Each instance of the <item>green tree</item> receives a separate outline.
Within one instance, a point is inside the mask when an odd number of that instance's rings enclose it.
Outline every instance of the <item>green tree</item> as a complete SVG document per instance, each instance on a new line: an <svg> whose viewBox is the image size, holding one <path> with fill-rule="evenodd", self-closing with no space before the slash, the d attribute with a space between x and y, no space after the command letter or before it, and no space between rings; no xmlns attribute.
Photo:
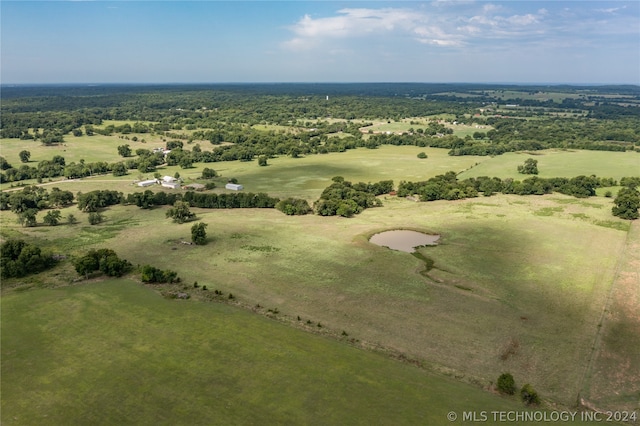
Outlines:
<svg viewBox="0 0 640 426"><path fill-rule="evenodd" d="M192 213L189 208L190 206L188 202L180 201L176 201L172 208L169 209L166 214L166 217L172 218L174 222L179 223L183 223L189 220L191 220L195 217L195 213Z"/></svg>
<svg viewBox="0 0 640 426"><path fill-rule="evenodd" d="M202 222L198 222L191 227L191 232L192 242L197 245L206 245L206 230L207 224Z"/></svg>
<svg viewBox="0 0 640 426"><path fill-rule="evenodd" d="M30 152L26 150L22 150L19 154L19 157L22 163L26 163L29 162L29 161L31 154Z"/></svg>
<svg viewBox="0 0 640 426"><path fill-rule="evenodd" d="M43 221L46 225L51 226L55 226L59 224L61 218L61 214L60 210L50 210L52 211L48 211L46 215L44 216Z"/></svg>
<svg viewBox="0 0 640 426"><path fill-rule="evenodd" d="M516 389L514 377L509 373L504 373L499 376L497 383L497 387L500 392L506 394L511 395L515 394Z"/></svg>
<svg viewBox="0 0 640 426"><path fill-rule="evenodd" d="M126 144L117 147L118 153L123 157L130 157L132 154L132 150L128 144Z"/></svg>
<svg viewBox="0 0 640 426"><path fill-rule="evenodd" d="M623 187L618 193L614 201L614 206L612 209L612 214L623 219L634 220L640 217L639 211L640 207L640 193L636 188L630 187Z"/></svg>
<svg viewBox="0 0 640 426"><path fill-rule="evenodd" d="M126 166L123 162L119 162L112 165L112 172L113 176L122 176L126 175L128 171Z"/></svg>
<svg viewBox="0 0 640 426"><path fill-rule="evenodd" d="M518 173L525 174L532 174L536 175L538 174L538 170L537 165L538 161L530 158L525 160L524 165L520 165L517 167Z"/></svg>
<svg viewBox="0 0 640 426"><path fill-rule="evenodd" d="M261 156L258 158L258 162L259 166L266 166L268 165L267 161L267 157L265 156Z"/></svg>
<svg viewBox="0 0 640 426"><path fill-rule="evenodd" d="M39 210L30 208L18 213L18 222L24 227L32 227L36 226L37 222L36 216Z"/></svg>
<svg viewBox="0 0 640 426"><path fill-rule="evenodd" d="M205 167L202 171L202 178L205 179L210 179L215 177L219 175L217 173L215 170L208 168Z"/></svg>

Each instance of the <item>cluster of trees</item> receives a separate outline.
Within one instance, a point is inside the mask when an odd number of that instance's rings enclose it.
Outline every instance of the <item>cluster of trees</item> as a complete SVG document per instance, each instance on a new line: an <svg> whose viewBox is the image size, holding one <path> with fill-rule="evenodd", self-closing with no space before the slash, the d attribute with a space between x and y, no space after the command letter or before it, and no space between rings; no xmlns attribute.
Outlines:
<svg viewBox="0 0 640 426"><path fill-rule="evenodd" d="M74 199L73 193L69 191L63 191L56 187L49 192L45 188L34 186L29 186L22 189L22 191L4 192L0 193L0 210L10 210L18 216L19 223L24 226L35 226L37 222L36 216L40 210L64 207L71 205ZM57 225L60 221L61 215L59 210L50 210L46 215L44 219L44 223L51 226ZM71 223L75 220L71 216L69 219Z"/></svg>
<svg viewBox="0 0 640 426"><path fill-rule="evenodd" d="M307 201L303 199L290 198L286 198L286 199L279 201L275 206L276 209L282 212L287 215L305 215L313 211Z"/></svg>
<svg viewBox="0 0 640 426"><path fill-rule="evenodd" d="M144 265L141 269L141 280L146 283L167 283L180 282L177 272L170 270L162 270L153 266L149 265Z"/></svg>
<svg viewBox="0 0 640 426"><path fill-rule="evenodd" d="M620 184L625 186L621 189L614 200L614 206L611 211L613 215L621 218L631 220L638 219L640 216L639 209L640 211L640 192L637 188L640 184L640 178L623 178Z"/></svg>
<svg viewBox="0 0 640 426"><path fill-rule="evenodd" d="M41 248L34 244L28 243L20 239L9 239L0 245L0 274L1 278L21 277L31 274L35 274L47 269L55 265L56 261L53 256L42 251Z"/></svg>
<svg viewBox="0 0 640 426"><path fill-rule="evenodd" d="M10 210L15 213L19 213L29 209L41 210L51 208L57 208L66 207L72 204L74 200L74 196L72 192L55 187L49 192L44 187L32 186L26 186L20 191L4 192L0 192L0 210Z"/></svg>
<svg viewBox="0 0 640 426"><path fill-rule="evenodd" d="M113 249L104 249L92 249L83 256L74 259L73 264L77 273L84 276L88 279L89 275L97 271L109 276L121 277L132 269L132 264L124 259L120 259Z"/></svg>
<svg viewBox="0 0 640 426"><path fill-rule="evenodd" d="M86 193L78 192L77 197L77 205L78 209L84 212L96 212L100 209L104 208L108 206L120 204L123 200L123 196L122 192L111 190L95 190Z"/></svg>
<svg viewBox="0 0 640 426"><path fill-rule="evenodd" d="M15 167L8 162L5 158L0 157L0 168L3 172L0 172L0 183L20 181L28 179L36 179L40 181L46 178L58 177L64 175L65 165L65 158L56 154L51 160L45 160L41 161L35 166L31 166L25 164ZM24 163L28 162L29 155L26 161L21 161Z"/></svg>
<svg viewBox="0 0 640 426"><path fill-rule="evenodd" d="M536 176L519 181L509 178L505 179L484 177L473 178L458 180L455 172L451 171L443 175L439 175L426 181L416 182L401 182L397 192L398 196L418 195L421 201L448 200L453 200L476 197L481 191L485 197L498 193L524 195L541 195L557 192L580 198L594 196L596 188L616 185L616 180L609 178L599 178L595 176L580 176L572 178L550 178L544 179Z"/></svg>
<svg viewBox="0 0 640 426"><path fill-rule="evenodd" d="M393 191L393 181L389 180L376 183L359 183L353 184L340 176L332 178L333 183L326 188L322 193L320 197L314 204L314 210L318 215L325 216L330 216L337 215L345 217L350 217L361 212L367 208L381 206L381 201L375 196Z"/></svg>

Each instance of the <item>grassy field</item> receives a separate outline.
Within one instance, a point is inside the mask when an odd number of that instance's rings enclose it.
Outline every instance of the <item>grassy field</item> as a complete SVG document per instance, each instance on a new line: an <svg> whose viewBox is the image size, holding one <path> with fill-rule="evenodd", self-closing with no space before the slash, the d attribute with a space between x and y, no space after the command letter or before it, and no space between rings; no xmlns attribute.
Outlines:
<svg viewBox="0 0 640 426"><path fill-rule="evenodd" d="M460 174L460 178L465 178L483 176L510 178L521 180L528 177L517 172L517 166L523 164L527 158L532 158L538 161L539 177L573 177L581 175L595 175L599 177L611 177L617 179L627 176L637 176L640 172L640 154L636 152L605 152L582 150L545 150L543 151L507 153L499 156L488 158L472 168Z"/></svg>
<svg viewBox="0 0 640 426"><path fill-rule="evenodd" d="M2 298L2 425L73 424L109 425L120 424L312 424L431 424L470 424L462 421L448 422L446 415L453 410L462 418L463 412L526 410L516 399L500 397L448 378L430 374L413 366L330 339L292 328L228 305L166 300L136 283L128 280L110 280L105 282L11 294Z"/></svg>
<svg viewBox="0 0 640 426"><path fill-rule="evenodd" d="M373 347L381 346L423 361L429 369L488 387L504 371L512 371L519 383L529 382L550 400L571 406L576 400L605 302L615 274L616 261L625 246L627 223L610 216L610 199L580 200L555 194L541 197L499 196L455 202L416 203L394 198L384 199L384 208L370 209L355 218L289 217L272 210L234 210L216 211L195 209L199 219L208 224L209 244L202 247L180 245L179 240L189 239L191 224L175 225L165 218L163 208L143 212L134 207L115 207L105 212L107 223L96 227L87 226L85 216L76 212L82 222L73 226L22 228L4 221L3 234L12 230L36 239L56 253L73 254L94 247L110 247L134 264L151 264L175 269L187 283L195 282L236 295L243 303L279 310L284 317L322 323L327 330L343 331ZM413 256L372 245L366 239L377 231L395 228L410 228L441 234L443 244L420 251L434 261L436 267L425 277L420 273L425 266ZM62 280L72 277L62 270Z"/></svg>

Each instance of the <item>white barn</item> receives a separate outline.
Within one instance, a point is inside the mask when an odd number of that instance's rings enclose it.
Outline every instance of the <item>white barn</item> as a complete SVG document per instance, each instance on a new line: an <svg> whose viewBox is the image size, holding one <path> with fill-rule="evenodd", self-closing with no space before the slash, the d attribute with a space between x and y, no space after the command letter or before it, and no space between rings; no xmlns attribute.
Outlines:
<svg viewBox="0 0 640 426"><path fill-rule="evenodd" d="M157 183L157 180L153 179L151 180L146 180L138 182L137 185L140 187L146 187L151 186Z"/></svg>
<svg viewBox="0 0 640 426"><path fill-rule="evenodd" d="M227 189L236 191L243 190L243 185L240 184L228 183L225 186L226 190Z"/></svg>

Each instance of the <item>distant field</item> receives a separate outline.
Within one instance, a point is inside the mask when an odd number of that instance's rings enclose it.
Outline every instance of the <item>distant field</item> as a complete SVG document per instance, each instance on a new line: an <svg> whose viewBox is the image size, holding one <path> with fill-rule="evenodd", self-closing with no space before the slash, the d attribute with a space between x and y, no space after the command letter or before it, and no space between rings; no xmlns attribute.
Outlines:
<svg viewBox="0 0 640 426"><path fill-rule="evenodd" d="M388 132L397 133L408 132L412 129L416 130L421 128L425 129L429 122L429 117L419 117L417 118L409 118L398 121L390 121L374 122L374 124L370 126L364 127L361 129L366 131L370 130L376 133L379 132ZM453 129L455 135L463 138L468 135L472 135L476 132L486 132L492 129L492 126L482 126L476 127L475 125L455 124L447 123L446 127ZM456 117L448 113L443 115L431 117L441 119L452 120Z"/></svg>
<svg viewBox="0 0 640 426"><path fill-rule="evenodd" d="M640 172L640 153L634 152L611 152L580 150L545 150L541 151L509 153L489 158L476 166L460 174L460 178L466 178L482 176L521 179L528 177L517 172L517 166L523 164L528 157L538 161L539 177L573 177L581 175L596 175L600 177L611 177L617 179L627 176L637 176Z"/></svg>
<svg viewBox="0 0 640 426"><path fill-rule="evenodd" d="M2 425L73 424L111 425L118 424L404 424L465 424L447 421L447 412L456 412L462 419L463 411L511 411L524 409L515 399L503 398L448 378L431 374L409 365L320 336L293 329L249 312L225 305L165 300L136 283L126 280L110 280L105 282L48 290L38 290L4 296L2 300Z"/></svg>
<svg viewBox="0 0 640 426"><path fill-rule="evenodd" d="M267 167L260 167L257 161L243 162L238 161L207 163L196 163L194 168L182 169L178 166L158 168L160 174L173 176L177 171L187 184L199 179L205 167L214 169L222 176L215 180L219 188L224 187L226 180L235 177L243 184L246 191L255 192L266 192L275 196L284 197L292 196L311 199L317 199L323 189L331 183L331 177L340 175L351 181L375 182L388 179L395 180L396 185L402 180L424 180L451 170L458 171L466 169L481 161L489 159L489 157L470 156L452 157L447 155L448 150L434 148L382 146L374 150L364 148L351 150L343 153L333 153L296 158L284 157L269 159ZM131 170L127 176L114 177L110 174L73 182L62 179L51 185L74 191L88 191L101 188L106 184L115 189L126 193L142 190L132 182L152 177L153 173L141 174L136 170ZM417 159L418 152L427 152L429 159ZM113 152L117 157L117 148L113 147ZM8 188L11 184L7 183L2 188Z"/></svg>

